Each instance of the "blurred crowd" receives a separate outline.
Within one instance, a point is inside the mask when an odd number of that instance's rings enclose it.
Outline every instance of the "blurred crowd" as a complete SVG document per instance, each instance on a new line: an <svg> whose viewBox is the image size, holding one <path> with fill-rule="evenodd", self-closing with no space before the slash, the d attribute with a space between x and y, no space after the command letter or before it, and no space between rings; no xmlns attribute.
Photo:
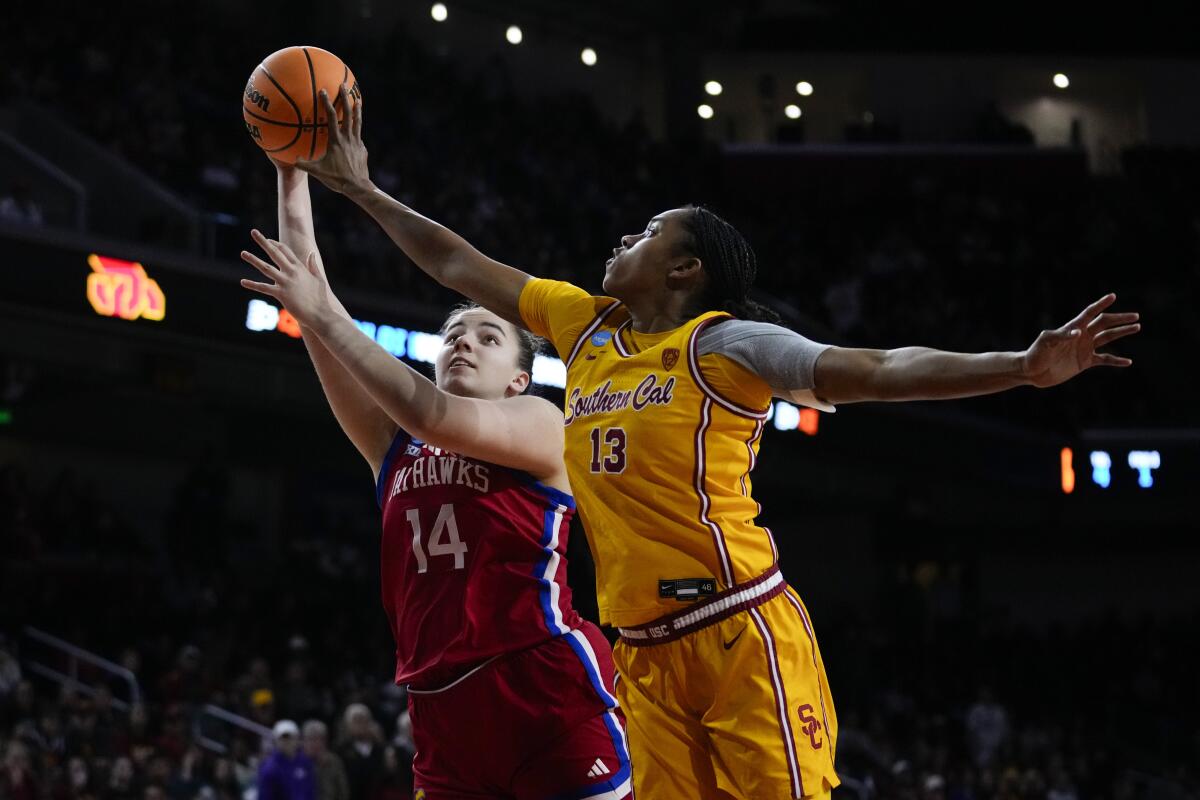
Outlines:
<svg viewBox="0 0 1200 800"><path fill-rule="evenodd" d="M257 800L398 800L411 795L412 740L405 691L391 682L393 647L378 597L375 520L319 515L290 527L287 541L274 550L255 544L222 498L229 479L218 463L201 460L180 484L168 519L177 520L203 498L208 557L170 541L192 535L180 528L159 536L145 525L103 555L80 546L62 531L79 520L46 502L65 482L32 480L17 462L0 468L0 753L0 800ZM837 797L859 800L1178 800L1200 796L1200 687L1190 666L1196 615L1134 617L1114 612L1034 628L978 601L967 562L894 563L892 576L860 589L875 598L858 609L822 609L818 625L840 721L837 762L844 784ZM109 659L136 677L137 691L121 677L81 665L78 685L62 687L44 676L45 666L70 674L69 659L23 629L30 624ZM572 581L580 598L591 594L582 556L572 555ZM288 773L312 776L270 789L282 761Z"/></svg>
<svg viewBox="0 0 1200 800"><path fill-rule="evenodd" d="M1129 152L1121 176L1090 176L1086 170L1047 169L1043 158L1009 158L1001 164L936 167L900 158L834 173L831 180L790 184L746 183L719 149L696 142L651 140L636 108L618 125L584 95L565 93L532 99L517 92L500 57L472 68L431 50L416 33L399 26L384 33L329 33L323 45L348 57L363 88L373 177L384 190L461 233L485 252L539 274L598 288L604 257L624 233L638 232L653 213L689 201L707 202L741 227L759 252L759 293L808 335L864 346L928 345L961 350L1021 349L1042 329L1063 324L1087 303L1110 290L1143 314L1145 332L1117 348L1137 359L1137 381L1095 383L1059 394L1052 409L1069 424L1185 424L1190 415L1174 363L1200 340L1200 325L1188 310L1200 290L1200 202L1189 188L1200 176L1200 159L1188 152ZM250 225L270 227L274 219L274 172L243 131L234 96L266 48L256 25L230 26L199 8L152 15L135 3L116 11L98 7L82 10L75 26L41 25L35 11L1 35L12 64L0 86L0 103L33 99L222 221L218 252L240 249ZM317 230L335 283L442 303L453 299L410 267L371 220L341 199L320 190L316 199ZM1034 423L1045 413L1036 403L1001 400L990 410ZM27 186L0 203L7 215L36 218ZM286 19L271 28L281 46L293 35ZM998 121L978 129L978 141L995 143ZM138 46L126 45L135 18Z"/></svg>

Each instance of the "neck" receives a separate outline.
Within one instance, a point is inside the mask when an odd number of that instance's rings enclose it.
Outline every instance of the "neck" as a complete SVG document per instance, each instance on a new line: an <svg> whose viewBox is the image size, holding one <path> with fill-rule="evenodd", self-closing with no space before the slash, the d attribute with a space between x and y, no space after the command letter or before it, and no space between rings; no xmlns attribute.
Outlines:
<svg viewBox="0 0 1200 800"><path fill-rule="evenodd" d="M665 297L644 297L625 303L631 318L633 330L638 333L659 333L677 328L696 315L689 313L687 308L686 297L680 294L672 294Z"/></svg>

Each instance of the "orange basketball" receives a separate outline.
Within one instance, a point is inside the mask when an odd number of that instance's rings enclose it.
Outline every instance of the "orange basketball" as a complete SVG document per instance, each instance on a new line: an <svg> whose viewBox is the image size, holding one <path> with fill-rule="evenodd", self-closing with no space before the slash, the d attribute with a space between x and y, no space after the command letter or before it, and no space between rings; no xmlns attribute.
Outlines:
<svg viewBox="0 0 1200 800"><path fill-rule="evenodd" d="M248 133L258 146L276 160L291 164L299 159L310 160L321 157L325 151L328 137L324 109L317 93L324 88L333 103L340 122L344 116L338 88L345 82L353 99L361 99L361 94L354 75L338 57L327 51L313 46L294 46L277 51L266 58L252 72L243 95L243 115Z"/></svg>

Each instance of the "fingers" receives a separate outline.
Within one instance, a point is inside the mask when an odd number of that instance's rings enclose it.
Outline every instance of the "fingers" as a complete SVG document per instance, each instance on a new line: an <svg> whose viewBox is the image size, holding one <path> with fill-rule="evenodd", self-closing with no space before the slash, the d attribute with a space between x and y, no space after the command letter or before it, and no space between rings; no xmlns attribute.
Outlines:
<svg viewBox="0 0 1200 800"><path fill-rule="evenodd" d="M330 100L326 91L322 89L319 94L320 99L325 109L326 115L326 125L328 130L329 140L329 147L340 141L341 133L337 117L336 111L333 104Z"/></svg>
<svg viewBox="0 0 1200 800"><path fill-rule="evenodd" d="M242 260L254 267L265 276L277 281L281 275L280 271L273 265L266 262L254 254L244 250L240 253Z"/></svg>
<svg viewBox="0 0 1200 800"><path fill-rule="evenodd" d="M351 119L352 121L351 134L355 140L361 140L361 136L363 112L363 104L361 98L354 101L353 111Z"/></svg>
<svg viewBox="0 0 1200 800"><path fill-rule="evenodd" d="M346 84L342 83L339 87L338 93L344 115L343 119L339 125L340 129L339 133L343 133L349 136L353 136L352 127L352 102Z"/></svg>
<svg viewBox="0 0 1200 800"><path fill-rule="evenodd" d="M277 288L272 284L267 284L253 281L246 279L241 279L239 282L241 286L247 289L278 299Z"/></svg>
<svg viewBox="0 0 1200 800"><path fill-rule="evenodd" d="M256 229L252 229L251 236L259 246L263 248L281 270L298 265L301 261L289 245L281 241L268 238Z"/></svg>
<svg viewBox="0 0 1200 800"><path fill-rule="evenodd" d="M1103 313L1098 316L1087 325L1089 332L1093 332L1119 326L1137 322L1140 317L1138 313L1134 312L1126 313Z"/></svg>
<svg viewBox="0 0 1200 800"><path fill-rule="evenodd" d="M1095 337L1094 344L1094 348L1098 349L1119 339L1137 333L1140 329L1140 324L1132 324L1109 329L1104 331Z"/></svg>
<svg viewBox="0 0 1200 800"><path fill-rule="evenodd" d="M1093 362L1093 366L1129 367L1133 363L1131 359L1110 354L1104 353L1099 353L1094 355Z"/></svg>
<svg viewBox="0 0 1200 800"><path fill-rule="evenodd" d="M1073 327L1080 324L1089 322L1106 308L1112 305L1116 298L1115 293L1111 293L1101 298L1087 307L1075 318L1068 325L1068 327Z"/></svg>

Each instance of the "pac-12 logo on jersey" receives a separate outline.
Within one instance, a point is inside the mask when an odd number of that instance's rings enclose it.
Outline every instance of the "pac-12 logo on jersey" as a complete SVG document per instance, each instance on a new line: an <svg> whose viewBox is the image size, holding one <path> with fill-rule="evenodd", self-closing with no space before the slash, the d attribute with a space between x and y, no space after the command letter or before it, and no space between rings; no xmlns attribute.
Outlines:
<svg viewBox="0 0 1200 800"><path fill-rule="evenodd" d="M592 336L590 341L593 346L600 347L605 345L611 340L613 335L611 331L604 330L596 333Z"/></svg>
<svg viewBox="0 0 1200 800"><path fill-rule="evenodd" d="M662 363L665 370L670 371L678 361L679 355L679 348L665 348L662 353Z"/></svg>

